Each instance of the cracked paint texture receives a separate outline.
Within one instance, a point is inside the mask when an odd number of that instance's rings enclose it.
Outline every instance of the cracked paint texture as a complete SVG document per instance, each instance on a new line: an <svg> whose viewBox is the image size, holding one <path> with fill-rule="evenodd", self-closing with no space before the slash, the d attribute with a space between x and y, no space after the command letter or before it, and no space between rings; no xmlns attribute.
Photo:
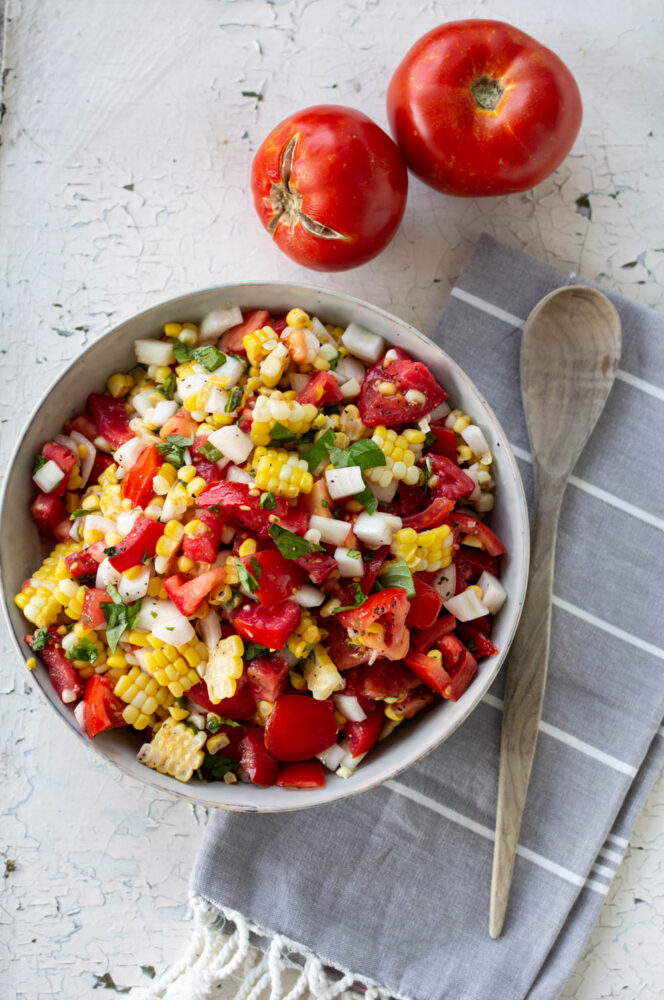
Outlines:
<svg viewBox="0 0 664 1000"><path fill-rule="evenodd" d="M493 3L308 0L141 0L7 0L0 161L0 249L4 276L1 345L5 389L0 400L3 466L27 405L87 343L130 314L185 291L235 280L278 279L317 283L373 300L427 332L482 230L555 264L604 283L648 305L661 308L664 277L662 190L664 151L658 75L663 39L660 3L636 0L627 6L601 2L502 0ZM586 105L582 132L570 156L552 177L525 194L479 201L445 198L412 178L406 215L394 242L378 259L350 273L324 276L304 271L273 248L254 215L247 184L252 155L268 131L290 112L316 102L357 106L386 128L385 91L392 70L415 39L442 20L469 16L501 18L515 23L555 50L574 69ZM49 713L4 637L0 665L0 779L4 793L0 838L4 869L0 902L0 996L22 1000L84 1000L97 990L120 993L162 969L188 937L185 902L187 879L206 818L205 811L144 787L96 759ZM564 1000L625 996L652 1000L664 981L664 782L660 779L647 804L591 940L563 995Z"/></svg>

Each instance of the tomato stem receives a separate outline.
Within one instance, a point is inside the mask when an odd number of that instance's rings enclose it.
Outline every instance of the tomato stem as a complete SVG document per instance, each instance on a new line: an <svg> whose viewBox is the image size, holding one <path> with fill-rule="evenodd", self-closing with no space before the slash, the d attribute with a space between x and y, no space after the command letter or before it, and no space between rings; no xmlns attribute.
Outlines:
<svg viewBox="0 0 664 1000"><path fill-rule="evenodd" d="M505 93L505 89L499 80L489 77L485 75L474 80L470 85L470 92L478 108L482 110L488 110L493 111L497 109Z"/></svg>

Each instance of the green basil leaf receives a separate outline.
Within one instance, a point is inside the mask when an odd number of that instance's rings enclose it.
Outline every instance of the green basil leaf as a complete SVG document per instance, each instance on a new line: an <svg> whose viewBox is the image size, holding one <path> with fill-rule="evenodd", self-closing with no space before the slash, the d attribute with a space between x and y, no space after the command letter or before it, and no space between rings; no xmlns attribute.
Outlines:
<svg viewBox="0 0 664 1000"><path fill-rule="evenodd" d="M247 592L252 593L259 588L258 580L252 572L250 572L243 561L237 557L234 557L234 561L238 574L240 584Z"/></svg>
<svg viewBox="0 0 664 1000"><path fill-rule="evenodd" d="M303 458L307 461L309 471L312 471L318 467L325 458L328 453L330 448L334 446L334 429L328 428L313 444L311 448L303 454Z"/></svg>
<svg viewBox="0 0 664 1000"><path fill-rule="evenodd" d="M386 465L386 458L379 446L371 439L362 439L355 442L347 449L343 449L333 446L329 449L330 461L337 468L344 468L356 465L365 470Z"/></svg>
<svg viewBox="0 0 664 1000"><path fill-rule="evenodd" d="M352 610L362 605L367 599L367 595L365 595L358 583L354 583L351 585L354 589L355 593L355 603L350 605L342 606L336 608L331 612L335 615L348 610Z"/></svg>
<svg viewBox="0 0 664 1000"><path fill-rule="evenodd" d="M70 520L74 520L80 517L87 516L85 515L100 513L100 507L87 509L79 508L73 511L70 515Z"/></svg>
<svg viewBox="0 0 664 1000"><path fill-rule="evenodd" d="M102 602L100 606L106 620L106 638L112 653L116 652L117 647L124 632L132 629L140 611L141 601L137 601L132 605L125 605L115 586L110 583L106 588L112 602Z"/></svg>
<svg viewBox="0 0 664 1000"><path fill-rule="evenodd" d="M220 754L213 755L209 754L205 754L203 762L203 769L208 781L223 780L227 773L235 773L240 763Z"/></svg>
<svg viewBox="0 0 664 1000"><path fill-rule="evenodd" d="M193 358L210 372L214 371L226 362L226 355L220 351L213 345L205 345L193 349Z"/></svg>
<svg viewBox="0 0 664 1000"><path fill-rule="evenodd" d="M272 510L276 508L276 499L275 495L271 490L262 494L259 501L259 507L268 510Z"/></svg>
<svg viewBox="0 0 664 1000"><path fill-rule="evenodd" d="M194 438L193 435L185 436L173 434L174 435L167 435L165 439L166 441L175 446L185 448L192 446L194 442Z"/></svg>
<svg viewBox="0 0 664 1000"><path fill-rule="evenodd" d="M281 554L287 558L292 559L296 559L302 556L318 551L324 551L323 547L312 543L275 523L270 526L269 533Z"/></svg>
<svg viewBox="0 0 664 1000"><path fill-rule="evenodd" d="M32 647L33 652L40 652L47 646L49 639L49 634L47 626L43 626L34 633Z"/></svg>
<svg viewBox="0 0 664 1000"><path fill-rule="evenodd" d="M66 658L70 660L89 662L94 665L99 656L99 651L90 640L84 637L79 644L68 649L65 653Z"/></svg>
<svg viewBox="0 0 664 1000"><path fill-rule="evenodd" d="M221 451L208 441L206 441L198 450L211 462L216 462L224 457Z"/></svg>
<svg viewBox="0 0 664 1000"><path fill-rule="evenodd" d="M298 436L282 424L278 422L274 422L270 431L270 434L272 441L282 443L289 443L297 440Z"/></svg>
<svg viewBox="0 0 664 1000"><path fill-rule="evenodd" d="M354 495L354 499L360 503L369 514L371 514L375 512L378 506L378 502L373 492L368 484L365 484L365 488L359 493Z"/></svg>
<svg viewBox="0 0 664 1000"><path fill-rule="evenodd" d="M46 457L40 454L35 456L33 467L33 474L39 471L48 461Z"/></svg>
<svg viewBox="0 0 664 1000"><path fill-rule="evenodd" d="M164 396L166 400L172 400L175 392L176 382L175 374L171 373L161 384L157 386L157 392Z"/></svg>
<svg viewBox="0 0 664 1000"><path fill-rule="evenodd" d="M179 364L185 363L193 359L193 349L176 339L173 342L173 351L175 359Z"/></svg>
<svg viewBox="0 0 664 1000"><path fill-rule="evenodd" d="M400 560L386 566L385 570L378 577L377 584L380 589L385 589L393 587L397 587L406 590L407 596L411 599L415 597L415 590L412 572L404 560Z"/></svg>
<svg viewBox="0 0 664 1000"><path fill-rule="evenodd" d="M258 657L272 653L269 648L257 643L250 642L246 644L243 656L244 660L248 662Z"/></svg>
<svg viewBox="0 0 664 1000"><path fill-rule="evenodd" d="M235 386L231 391L228 397L228 399L224 408L225 412L231 413L236 411L241 404L244 396L244 389L239 386Z"/></svg>

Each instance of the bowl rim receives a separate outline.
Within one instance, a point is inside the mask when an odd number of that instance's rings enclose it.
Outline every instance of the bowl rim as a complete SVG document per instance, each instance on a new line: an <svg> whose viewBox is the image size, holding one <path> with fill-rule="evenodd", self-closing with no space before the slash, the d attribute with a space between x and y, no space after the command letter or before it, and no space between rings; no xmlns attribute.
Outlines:
<svg viewBox="0 0 664 1000"><path fill-rule="evenodd" d="M416 747L395 768L356 787L351 786L352 778L337 785L325 786L335 791L322 801L289 804L286 796L283 805L262 806L242 802L220 803L197 793L200 786L174 780L166 787L152 779L152 770L144 767L145 775L135 772L121 761L109 757L97 742L88 738L74 720L55 710L56 715L70 732L77 736L87 749L111 767L116 767L126 776L163 794L170 794L179 799L211 809L234 812L279 813L321 807L352 798L390 782L442 745L466 720L478 705L502 669L517 630L525 602L530 558L530 522L524 487L516 459L507 435L492 407L467 373L440 345L399 316L356 296L301 282L270 280L253 280L224 283L193 290L156 303L123 319L98 336L60 370L37 400L25 421L8 460L0 500L0 518L4 519L11 472L22 449L24 440L47 399L69 372L89 352L127 325L165 308L179 309L190 300L204 295L270 286L292 291L295 296L301 289L334 300L342 306L357 306L391 322L396 322L416 340L434 348L446 365L453 369L456 377L477 396L507 445L502 449L501 462L508 462L510 477L515 481L519 504L519 528L522 532L521 564L518 569L519 593L510 602L514 612L512 627L497 657L495 666L477 685L475 698L445 734L423 749ZM21 638L16 633L11 619L4 577L4 560L0 559L0 605L13 646L24 665L26 660ZM54 709L43 685L34 675L31 679L40 697ZM362 771L356 772L351 777L360 777Z"/></svg>

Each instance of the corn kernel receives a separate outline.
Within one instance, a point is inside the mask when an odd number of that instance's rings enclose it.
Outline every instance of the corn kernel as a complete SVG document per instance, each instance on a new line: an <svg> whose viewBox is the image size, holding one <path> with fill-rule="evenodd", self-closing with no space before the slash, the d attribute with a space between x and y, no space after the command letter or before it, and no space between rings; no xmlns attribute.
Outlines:
<svg viewBox="0 0 664 1000"><path fill-rule="evenodd" d="M249 556L255 553L257 548L257 542L253 539L249 538L242 542L238 550L238 555L241 557Z"/></svg>

